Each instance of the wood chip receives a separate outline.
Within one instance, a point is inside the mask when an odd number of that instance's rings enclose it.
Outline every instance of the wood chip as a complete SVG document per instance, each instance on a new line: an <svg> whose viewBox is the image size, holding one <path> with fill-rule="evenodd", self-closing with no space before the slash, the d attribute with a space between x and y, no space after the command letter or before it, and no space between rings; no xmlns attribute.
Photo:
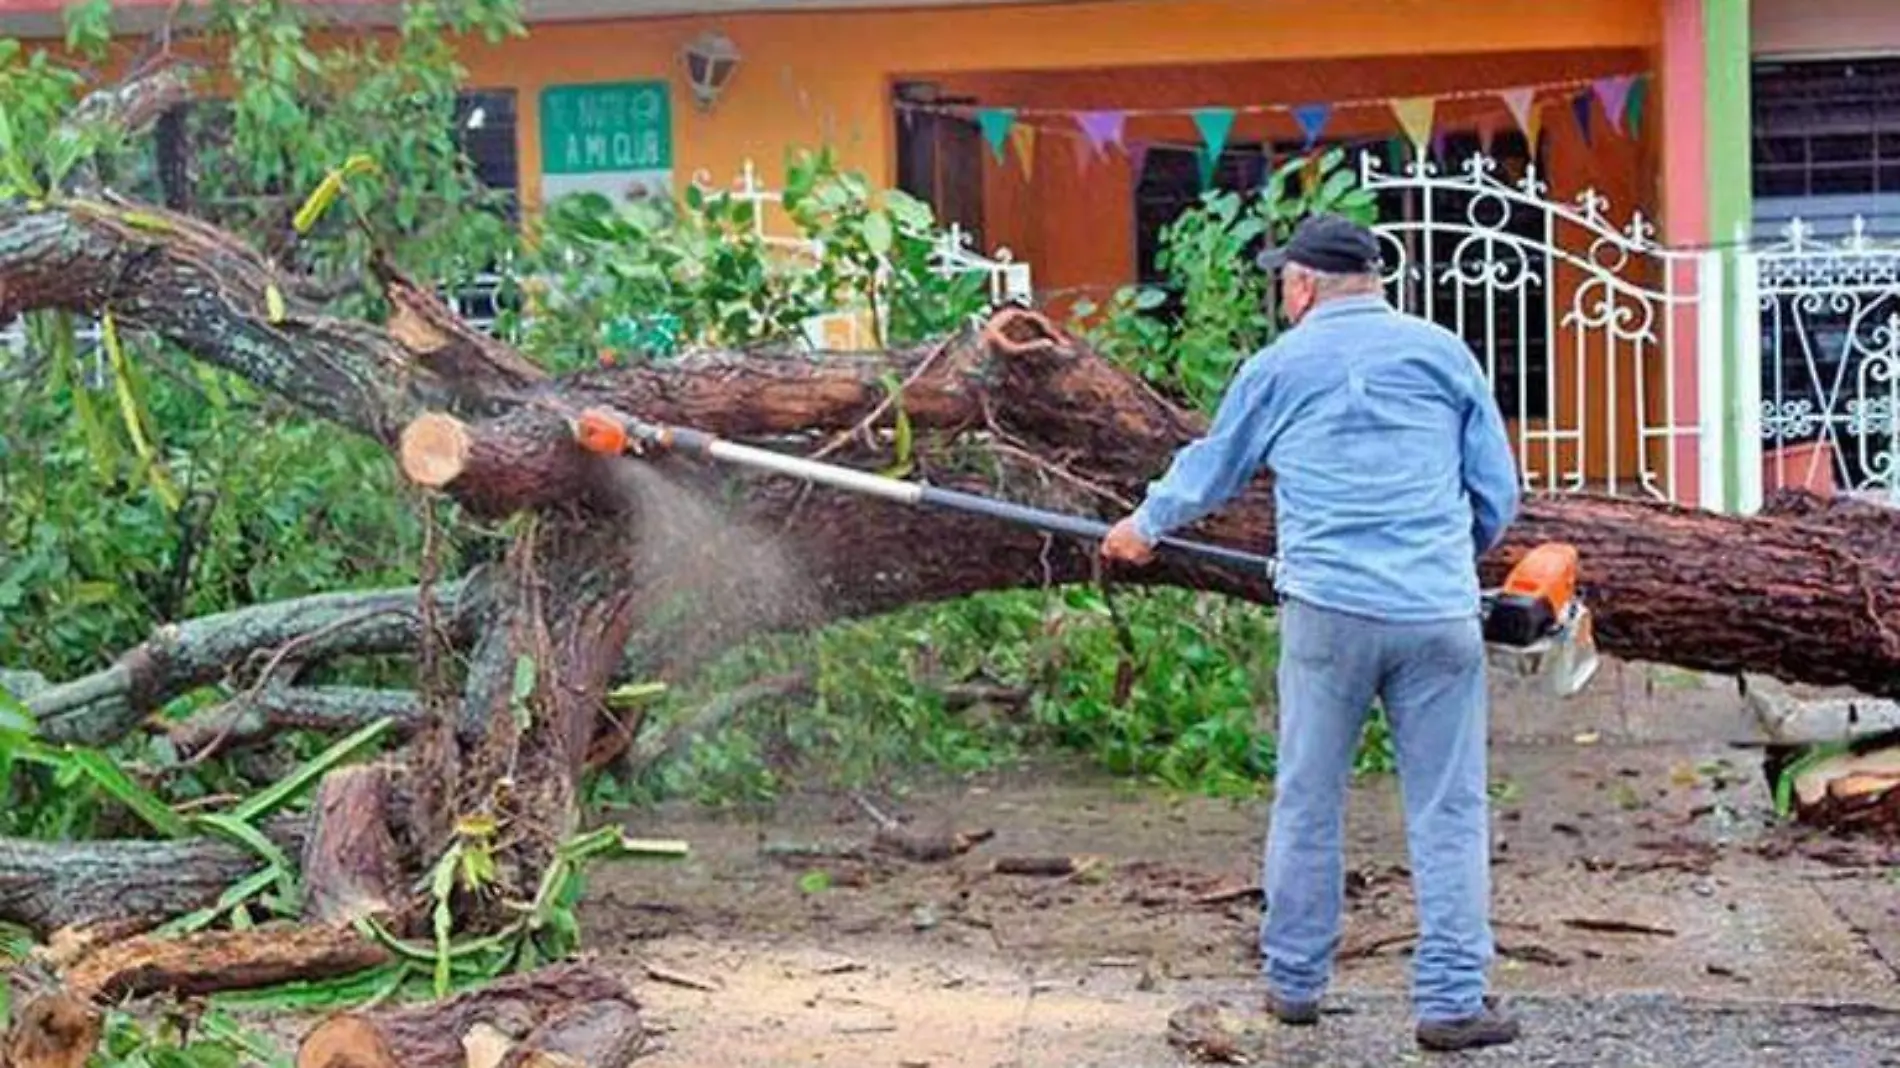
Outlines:
<svg viewBox="0 0 1900 1068"><path fill-rule="evenodd" d="M1678 934L1674 929L1621 920L1580 917L1572 917L1560 921L1566 926L1575 929L1603 933L1637 934L1667 937L1674 937Z"/></svg>
<svg viewBox="0 0 1900 1068"><path fill-rule="evenodd" d="M484 1021L475 1024L461 1039L466 1058L466 1068L498 1068L515 1044L508 1035L492 1025Z"/></svg>
<svg viewBox="0 0 1900 1068"><path fill-rule="evenodd" d="M709 992L716 992L722 988L713 981L670 969L660 965L650 963L643 966L646 977L655 981L685 988Z"/></svg>
<svg viewBox="0 0 1900 1068"><path fill-rule="evenodd" d="M1218 887L1200 894L1191 899L1192 904L1199 906L1213 905L1261 897L1263 889L1257 884L1244 884L1242 885Z"/></svg>

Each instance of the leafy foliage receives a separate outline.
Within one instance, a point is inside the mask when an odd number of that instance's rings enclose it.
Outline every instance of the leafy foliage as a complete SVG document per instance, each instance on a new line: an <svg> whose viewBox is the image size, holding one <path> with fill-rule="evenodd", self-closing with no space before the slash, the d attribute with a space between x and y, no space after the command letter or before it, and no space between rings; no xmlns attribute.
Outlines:
<svg viewBox="0 0 1900 1068"><path fill-rule="evenodd" d="M1164 228L1157 264L1167 279L1162 287L1124 287L1105 308L1086 303L1076 309L1078 324L1103 354L1172 391L1199 409L1211 411L1240 363L1270 340L1276 330L1266 275L1254 266L1257 252L1265 243L1283 244L1301 220L1314 213L1333 212L1369 225L1375 217L1375 197L1359 186L1342 148L1331 148L1315 156L1290 160L1274 170L1261 190L1246 194L1213 189L1202 195L1199 205ZM1173 300L1179 312L1168 319L1160 314Z"/></svg>
<svg viewBox="0 0 1900 1068"><path fill-rule="evenodd" d="M888 326L888 341L910 341L947 332L982 309L984 277L973 272L945 278L930 263L939 236L929 207L898 190L873 191L864 175L842 170L829 150L791 155L780 209L730 191L688 186L681 201L640 201L618 207L597 194L566 196L548 209L534 255L520 264L525 313L511 324L523 344L562 369L584 366L598 358L664 358L683 346L737 348L800 343L806 321L838 310L863 310L868 321ZM761 219L762 210L785 218Z"/></svg>
<svg viewBox="0 0 1900 1068"><path fill-rule="evenodd" d="M101 655L137 641L156 622L318 590L386 584L413 576L420 531L387 460L375 447L300 421L237 378L190 362L159 342L93 329L61 313L32 316L24 359L9 366L0 352L0 403L14 416L0 435L0 570L0 662L65 677L96 665ZM152 135L129 141L75 120L82 79L38 49L0 40L0 199L58 197L95 167L116 189L149 199L184 195L192 212L228 227L339 294L336 311L374 314L378 297L352 283L371 246L395 249L402 267L449 281L506 251L515 240L501 204L476 181L454 137L456 90L466 74L455 61L455 35L478 32L491 39L521 31L516 4L502 0L410 0L394 35L317 44L307 4L218 0L207 7L206 40L232 78L227 102L191 105L184 121L198 161L183 174L185 189L159 186ZM105 47L109 4L89 3L68 10L68 45L93 58ZM326 211L289 242L296 209L346 161L356 173L331 191L352 209Z"/></svg>

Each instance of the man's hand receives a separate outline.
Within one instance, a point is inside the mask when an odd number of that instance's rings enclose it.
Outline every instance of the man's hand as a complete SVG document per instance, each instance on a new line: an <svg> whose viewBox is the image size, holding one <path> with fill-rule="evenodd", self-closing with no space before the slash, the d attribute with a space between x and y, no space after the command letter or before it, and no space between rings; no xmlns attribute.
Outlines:
<svg viewBox="0 0 1900 1068"><path fill-rule="evenodd" d="M1144 540L1136 528L1132 516L1121 520L1112 527L1101 546L1101 553L1105 559L1139 565L1148 564L1154 557L1153 546Z"/></svg>

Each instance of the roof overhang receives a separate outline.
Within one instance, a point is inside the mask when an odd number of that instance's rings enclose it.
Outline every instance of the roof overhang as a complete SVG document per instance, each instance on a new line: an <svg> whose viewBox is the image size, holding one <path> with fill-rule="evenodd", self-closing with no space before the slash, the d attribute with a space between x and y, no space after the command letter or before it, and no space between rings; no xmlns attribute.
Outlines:
<svg viewBox="0 0 1900 1068"><path fill-rule="evenodd" d="M523 0L527 22L537 23L694 15L718 16L775 12L977 6L1007 4L1013 0ZM31 38L56 38L64 35L62 11L72 0L0 0L0 36ZM351 26L374 27L394 25L397 0L322 0L307 5L330 21ZM173 0L114 0L115 27L120 33L137 34L156 31L174 5ZM1060 3L1077 0L1041 0Z"/></svg>

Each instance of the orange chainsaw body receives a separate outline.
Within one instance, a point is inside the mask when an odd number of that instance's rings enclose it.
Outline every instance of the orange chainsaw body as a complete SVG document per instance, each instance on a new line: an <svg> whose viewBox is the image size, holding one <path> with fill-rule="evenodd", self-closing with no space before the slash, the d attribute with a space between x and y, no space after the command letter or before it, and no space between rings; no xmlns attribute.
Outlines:
<svg viewBox="0 0 1900 1068"><path fill-rule="evenodd" d="M1539 545L1523 557L1510 571L1502 587L1486 597L1485 632L1487 641L1509 646L1529 646L1556 630L1564 620L1577 593L1579 554L1575 547L1568 544L1552 542Z"/></svg>

